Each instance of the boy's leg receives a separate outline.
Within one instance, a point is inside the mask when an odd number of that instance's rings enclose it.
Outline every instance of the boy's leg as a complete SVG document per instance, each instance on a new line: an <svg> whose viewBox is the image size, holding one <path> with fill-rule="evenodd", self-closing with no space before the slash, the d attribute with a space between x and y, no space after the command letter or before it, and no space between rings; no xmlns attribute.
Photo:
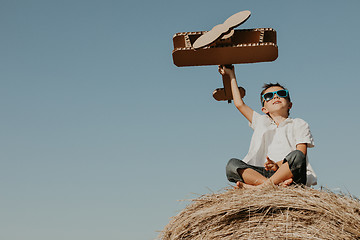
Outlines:
<svg viewBox="0 0 360 240"><path fill-rule="evenodd" d="M261 184L267 180L267 178L262 174L260 173L264 172L264 169L260 167L253 166L245 163L241 160L235 158L231 159L230 159L226 167L226 174L229 181L232 182L236 183L241 182L252 185L257 185Z"/></svg>
<svg viewBox="0 0 360 240"><path fill-rule="evenodd" d="M297 150L294 151L289 153L285 158L284 162L287 162L290 170L292 173L293 177L292 177L294 182L298 184L302 184L306 185L307 180L307 176L306 171L307 173L306 162L306 156L301 151Z"/></svg>
<svg viewBox="0 0 360 240"><path fill-rule="evenodd" d="M306 184L306 157L301 151L297 150L295 150L287 155L284 160L282 165L280 167L270 178L271 182L275 183L273 184L278 184L283 182L287 183L288 182L290 178L294 183L301 184Z"/></svg>
<svg viewBox="0 0 360 240"><path fill-rule="evenodd" d="M258 172L250 168L245 168L247 169L239 169L237 170L240 175L242 176L244 183L252 185L259 185L263 183L267 180L267 178Z"/></svg>
<svg viewBox="0 0 360 240"><path fill-rule="evenodd" d="M271 176L269 180L274 184L277 185L281 183L290 180L288 179L292 179L293 175L291 171L290 170L288 162L284 162L277 171Z"/></svg>
<svg viewBox="0 0 360 240"><path fill-rule="evenodd" d="M279 169L275 173L272 171L265 171L264 168L255 166L249 165L238 159L232 158L228 163L226 169L226 173L229 181L236 183L240 187L253 187L259 185L265 184L272 183L277 185L281 183L286 186L294 182L298 184L306 184L306 157L300 150L295 150L287 155Z"/></svg>

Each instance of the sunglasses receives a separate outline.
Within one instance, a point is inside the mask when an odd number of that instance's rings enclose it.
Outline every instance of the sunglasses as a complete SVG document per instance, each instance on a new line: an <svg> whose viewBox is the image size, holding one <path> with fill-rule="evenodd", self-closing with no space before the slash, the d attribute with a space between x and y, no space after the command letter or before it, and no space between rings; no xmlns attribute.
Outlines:
<svg viewBox="0 0 360 240"><path fill-rule="evenodd" d="M275 94L279 97L284 98L288 97L288 90L286 90L282 89L284 90L273 91L275 92L269 92L262 95L262 96L263 101L269 101L274 98Z"/></svg>

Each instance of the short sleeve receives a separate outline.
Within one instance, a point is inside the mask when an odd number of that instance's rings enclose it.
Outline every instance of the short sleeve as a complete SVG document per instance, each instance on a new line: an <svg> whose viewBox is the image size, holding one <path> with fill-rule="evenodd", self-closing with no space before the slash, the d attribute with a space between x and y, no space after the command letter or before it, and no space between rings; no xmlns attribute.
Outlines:
<svg viewBox="0 0 360 240"><path fill-rule="evenodd" d="M253 129L255 129L258 124L259 120L260 119L262 115L258 113L255 111L253 111L252 122L249 122L249 126Z"/></svg>
<svg viewBox="0 0 360 240"><path fill-rule="evenodd" d="M295 119L294 132L295 137L296 145L302 143L306 143L308 148L310 148L314 147L314 140L309 127L308 123L301 119Z"/></svg>

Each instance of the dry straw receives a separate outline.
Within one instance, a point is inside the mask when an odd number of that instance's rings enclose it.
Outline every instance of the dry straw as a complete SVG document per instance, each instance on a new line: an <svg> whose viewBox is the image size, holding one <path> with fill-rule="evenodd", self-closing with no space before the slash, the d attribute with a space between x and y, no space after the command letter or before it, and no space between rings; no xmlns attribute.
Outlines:
<svg viewBox="0 0 360 240"><path fill-rule="evenodd" d="M256 190L242 189L238 190L228 189L220 193L208 194L192 200L190 204L182 211L178 215L174 216L158 237L163 240L194 239L220 239L224 240L231 239L334 239L360 239L360 204L359 200L349 196L335 193L325 190L316 190L304 187L287 187L270 186Z"/></svg>

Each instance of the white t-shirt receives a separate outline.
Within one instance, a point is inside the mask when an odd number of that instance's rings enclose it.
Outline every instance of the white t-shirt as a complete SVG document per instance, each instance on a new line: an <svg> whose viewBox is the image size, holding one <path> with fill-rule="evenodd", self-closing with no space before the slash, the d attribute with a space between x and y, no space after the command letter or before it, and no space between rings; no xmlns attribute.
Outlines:
<svg viewBox="0 0 360 240"><path fill-rule="evenodd" d="M243 160L245 162L251 165L264 167L267 155L272 160L276 162L283 160L288 154L296 149L296 145L302 143L306 143L308 148L314 147L314 141L308 124L304 120L297 118L296 119L288 118L277 126L273 120L267 115L261 115L254 111L250 126L254 131L251 141L249 151ZM316 175L308 161L306 156L307 166L307 186L316 185L317 183L317 179Z"/></svg>

